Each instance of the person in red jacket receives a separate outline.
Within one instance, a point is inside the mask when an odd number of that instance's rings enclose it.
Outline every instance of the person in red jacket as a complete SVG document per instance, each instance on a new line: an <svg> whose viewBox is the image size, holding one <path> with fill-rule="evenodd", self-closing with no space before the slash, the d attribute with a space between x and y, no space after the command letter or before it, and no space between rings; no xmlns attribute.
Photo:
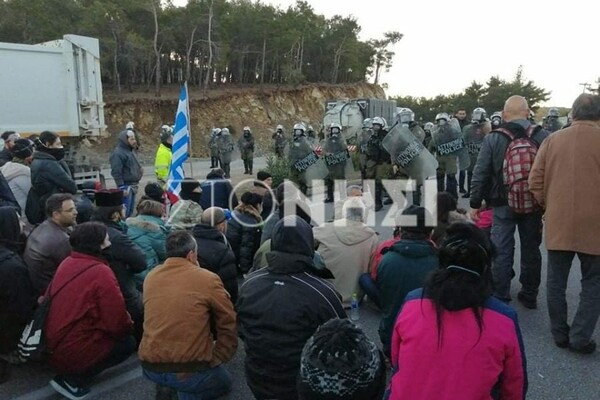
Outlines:
<svg viewBox="0 0 600 400"><path fill-rule="evenodd" d="M106 226L97 222L89 222L76 226L69 239L73 252L59 266L55 275L44 296L51 296L51 304L46 323L46 333L47 347L51 353L49 360L51 365L58 375L49 383L57 392L70 399L83 399L90 391L89 386L93 377L108 368L120 363L129 357L136 349L135 339L130 334L132 330L133 322L125 307L124 299L114 274L101 255L102 250L110 246Z"/></svg>

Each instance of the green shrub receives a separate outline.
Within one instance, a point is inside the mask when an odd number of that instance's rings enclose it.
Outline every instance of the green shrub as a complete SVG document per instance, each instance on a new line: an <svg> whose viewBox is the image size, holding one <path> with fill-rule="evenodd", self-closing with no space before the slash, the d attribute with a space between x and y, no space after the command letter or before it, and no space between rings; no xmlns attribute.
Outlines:
<svg viewBox="0 0 600 400"><path fill-rule="evenodd" d="M270 173L273 181L272 186L273 188L277 188L285 179L289 177L290 170L291 166L288 158L285 157L281 158L274 155L275 154L270 154L266 160L266 171Z"/></svg>

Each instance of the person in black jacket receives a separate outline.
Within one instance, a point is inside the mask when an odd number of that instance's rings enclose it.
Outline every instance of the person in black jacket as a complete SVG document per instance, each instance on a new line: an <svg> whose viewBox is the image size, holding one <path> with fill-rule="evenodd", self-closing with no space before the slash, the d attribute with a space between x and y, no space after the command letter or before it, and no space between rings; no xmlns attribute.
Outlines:
<svg viewBox="0 0 600 400"><path fill-rule="evenodd" d="M268 266L264 269L251 273L241 287L237 304L239 337L244 341L246 355L245 364L246 380L256 399L281 399L292 400L297 399L296 382L300 367L301 352L306 342L315 332L320 325L334 318L346 318L339 293L336 292L332 284L311 274L310 271L313 266L314 240L311 226L297 216L287 216L278 222L274 228L272 237L271 252L267 254Z"/></svg>
<svg viewBox="0 0 600 400"><path fill-rule="evenodd" d="M18 215L13 207L0 207L0 355L4 356L11 355L17 349L17 345L24 328L31 321L36 304L36 297L28 273L27 268L21 256L23 245L21 241L21 227ZM8 365L4 358L0 356L0 384L8 378Z"/></svg>
<svg viewBox="0 0 600 400"><path fill-rule="evenodd" d="M117 144L110 157L111 173L117 187L125 193L126 217L132 216L135 205L135 199L139 183L143 175L143 170L134 150L138 148L134 130L126 130L119 133Z"/></svg>
<svg viewBox="0 0 600 400"><path fill-rule="evenodd" d="M56 193L65 193L76 194L77 190L77 186L71 175L69 168L64 160L65 150L61 143L61 138L55 133L44 130L36 141L36 151L33 155L33 159L31 165L31 179L32 187L28 194L26 208L26 214L28 219L31 224L36 224L41 223L44 219L44 211L47 198Z"/></svg>
<svg viewBox="0 0 600 400"><path fill-rule="evenodd" d="M496 130L489 133L484 139L473 173L470 207L471 219L478 221L483 201L493 208L492 240L497 249L497 254L492 267L494 283L494 296L506 302L511 301L511 281L514 275L513 269L515 240L515 230L518 226L521 245L521 268L519 280L522 286L517 298L526 308L533 309L537 308L537 296L541 278L541 255L540 248L542 237L542 209L528 213L516 213L508 204L508 195L503 176L504 157L510 143L509 137L500 131ZM502 116L505 122L499 127L510 131L516 138L531 134L530 138L539 147L549 133L538 126L532 126L528 119L530 111L526 99L521 96L511 96L505 103Z"/></svg>
<svg viewBox="0 0 600 400"><path fill-rule="evenodd" d="M104 254L119 283L120 288L126 303L126 307L134 322L134 335L139 344L143 330L143 303L142 294L137 288L134 274L142 272L146 269L146 260L143 252L127 235L127 226L124 222L123 192L119 190L104 190L95 192L96 209L92 217L92 221L97 221L106 225L111 245Z"/></svg>
<svg viewBox="0 0 600 400"><path fill-rule="evenodd" d="M6 131L1 134L0 138L4 141L4 146L0 152L0 167L8 162L12 161L14 156L13 152L13 148L16 141L20 139L20 135L13 131Z"/></svg>
<svg viewBox="0 0 600 400"><path fill-rule="evenodd" d="M19 212L23 212L20 207L10 187L8 182L1 171L0 174L0 206L3 207L7 206L13 208Z"/></svg>
<svg viewBox="0 0 600 400"><path fill-rule="evenodd" d="M260 246L260 242L262 231L262 218L260 214L262 209L262 196L251 192L245 192L241 198L241 204L235 208L226 233L228 239L235 254L239 271L243 274L247 273L252 267L253 259L254 255Z"/></svg>
<svg viewBox="0 0 600 400"><path fill-rule="evenodd" d="M206 180L201 183L200 187L202 191L202 195L200 200L200 204L204 210L211 207L218 207L232 210L238 206L238 200L230 181L225 178L225 173L221 168L211 170L206 176Z"/></svg>
<svg viewBox="0 0 600 400"><path fill-rule="evenodd" d="M235 255L225 235L227 228L227 219L222 209L218 207L212 207L203 211L201 222L193 227L192 232L198 245L198 261L201 267L217 274L221 279L225 288L229 294L234 305L237 301L238 291L236 260Z"/></svg>

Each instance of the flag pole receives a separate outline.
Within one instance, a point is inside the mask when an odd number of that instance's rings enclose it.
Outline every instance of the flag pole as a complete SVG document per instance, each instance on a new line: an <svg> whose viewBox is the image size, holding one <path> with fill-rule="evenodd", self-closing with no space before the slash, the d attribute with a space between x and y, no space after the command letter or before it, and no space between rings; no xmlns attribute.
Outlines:
<svg viewBox="0 0 600 400"><path fill-rule="evenodd" d="M186 90L187 96L187 100L186 104L188 119L188 130L189 136L188 149L188 153L189 155L188 160L190 160L190 168L191 178L195 178L193 166L194 163L192 159L192 145L191 122L191 117L189 105L190 94L189 89L186 81L185 80L184 85Z"/></svg>

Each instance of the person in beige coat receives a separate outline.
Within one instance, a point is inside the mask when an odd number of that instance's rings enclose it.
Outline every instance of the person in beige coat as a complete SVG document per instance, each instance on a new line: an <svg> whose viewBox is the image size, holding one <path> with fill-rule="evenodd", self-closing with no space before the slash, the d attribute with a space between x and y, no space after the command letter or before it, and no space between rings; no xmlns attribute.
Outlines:
<svg viewBox="0 0 600 400"><path fill-rule="evenodd" d="M596 205L600 197L600 106L600 95L582 94L574 102L572 111L574 122L570 127L557 131L544 141L536 157L529 179L530 190L538 201L545 209L545 240L548 253L547 298L552 333L556 346L587 354L595 352L596 344L591 338L600 314L600 226L600 212ZM570 327L567 320L567 305L565 294L569 274L575 254L580 259L582 276L579 306Z"/></svg>
<svg viewBox="0 0 600 400"><path fill-rule="evenodd" d="M362 200L357 197L349 197L343 208L343 214L344 218L327 223L313 229L315 241L318 245L318 250L322 257L326 266L334 275L333 284L342 297L342 301L345 307L349 307L353 293L359 293L359 276L368 271L371 254L375 251L378 241L377 233L371 228L364 224L365 206Z"/></svg>

